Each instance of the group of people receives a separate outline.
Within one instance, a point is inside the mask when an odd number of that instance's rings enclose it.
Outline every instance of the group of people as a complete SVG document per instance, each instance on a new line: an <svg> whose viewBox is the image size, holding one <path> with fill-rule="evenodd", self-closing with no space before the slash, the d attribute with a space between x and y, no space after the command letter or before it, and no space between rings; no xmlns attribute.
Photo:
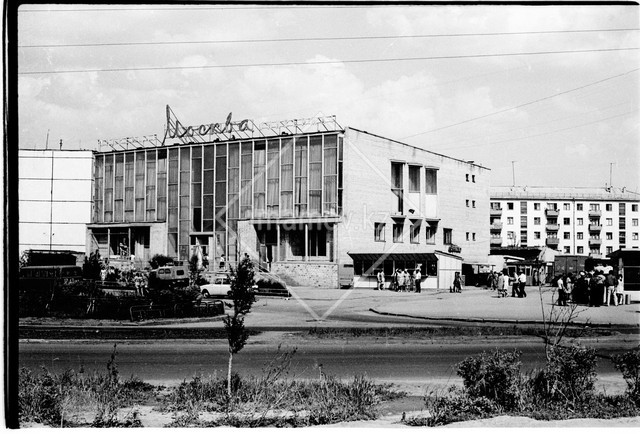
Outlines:
<svg viewBox="0 0 640 434"><path fill-rule="evenodd" d="M398 292L412 292L421 293L421 281L422 277L420 269L416 268L413 272L410 272L406 269L402 270L400 269L396 269L392 276L392 280L389 289ZM385 276L383 270L379 270L377 274L377 290L384 290L385 280Z"/></svg>
<svg viewBox="0 0 640 434"><path fill-rule="evenodd" d="M523 270L519 272L514 271L509 275L507 269L497 272L494 271L490 272L487 278L487 287L498 292L499 297L507 297L509 288L511 288L511 297L517 297L519 298L528 297L525 289L526 285L526 276Z"/></svg>
<svg viewBox="0 0 640 434"><path fill-rule="evenodd" d="M623 276L610 271L606 274L598 270L586 272L582 271L576 276L572 273L564 274L557 279L558 295L558 304L562 306L567 306L569 301L578 304L587 304L593 307L606 306L623 304L624 291Z"/></svg>

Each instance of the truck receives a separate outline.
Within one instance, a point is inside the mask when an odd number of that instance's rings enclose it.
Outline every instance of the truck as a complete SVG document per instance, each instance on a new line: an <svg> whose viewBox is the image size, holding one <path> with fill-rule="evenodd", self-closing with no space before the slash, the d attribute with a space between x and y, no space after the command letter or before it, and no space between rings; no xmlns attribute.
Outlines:
<svg viewBox="0 0 640 434"><path fill-rule="evenodd" d="M554 276L557 277L561 275L571 273L575 275L581 271L585 271L585 264L589 256L585 255L556 255L554 262Z"/></svg>

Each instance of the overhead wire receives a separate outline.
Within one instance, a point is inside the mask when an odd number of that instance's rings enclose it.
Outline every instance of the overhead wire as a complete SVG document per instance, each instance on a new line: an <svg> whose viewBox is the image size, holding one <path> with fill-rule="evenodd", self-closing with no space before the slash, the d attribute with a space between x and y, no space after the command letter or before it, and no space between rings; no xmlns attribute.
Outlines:
<svg viewBox="0 0 640 434"><path fill-rule="evenodd" d="M186 41L115 42L97 43L59 44L34 44L18 45L18 48L68 48L114 46L142 46L165 45L190 45L194 44L259 43L300 42L337 41L374 40L397 39L412 39L453 37L503 36L505 36L577 33L596 33L609 32L638 31L638 28L627 28L625 29L595 29L573 30L539 31L507 32L471 33L435 34L411 35L392 35L370 36L336 37L316 37L294 38L258 39L214 40Z"/></svg>
<svg viewBox="0 0 640 434"><path fill-rule="evenodd" d="M302 65L310 66L315 65L342 64L375 63L407 61L436 60L452 59L483 58L557 54L582 53L605 52L628 51L638 50L638 47L625 47L621 48L548 51L513 53L497 53L465 55L432 56L379 59L324 60L297 62L263 63L217 65L185 66L134 67L128 68L105 68L51 71L36 71L18 72L19 75L30 75L53 74L99 72L141 71L168 70L207 69L249 67L297 66Z"/></svg>

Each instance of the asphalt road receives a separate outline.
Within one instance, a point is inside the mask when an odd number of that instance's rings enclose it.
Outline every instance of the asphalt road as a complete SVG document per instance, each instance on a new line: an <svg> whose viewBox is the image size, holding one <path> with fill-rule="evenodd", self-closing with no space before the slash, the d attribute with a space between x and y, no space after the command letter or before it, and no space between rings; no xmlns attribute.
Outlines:
<svg viewBox="0 0 640 434"><path fill-rule="evenodd" d="M297 349L290 372L298 378L318 378L320 366L324 373L346 379L362 373L377 381L418 381L456 379L455 365L466 357L496 348L507 349L515 348L522 352L522 373L544 364L544 349L542 343L535 339L519 339L483 341L470 338L450 338L450 342L438 341L394 340L390 342L383 339L296 341L287 344L287 333L267 342L258 338L234 357L234 369L245 374L260 374L265 365L274 359L279 342L284 342L282 350L290 349L295 345ZM117 366L122 377L136 376L142 380L157 384L173 384L198 374L208 376L217 371L218 376L226 374L228 354L224 341L187 340L164 340L166 341L130 342L119 343L117 347ZM36 371L43 365L55 372L61 372L67 369L79 370L82 365L86 371L104 371L113 349L113 341L52 341L28 342L22 341L19 347L19 365ZM623 351L620 342L594 344L599 354L608 355ZM616 372L610 361L605 358L598 358L598 375L609 375Z"/></svg>

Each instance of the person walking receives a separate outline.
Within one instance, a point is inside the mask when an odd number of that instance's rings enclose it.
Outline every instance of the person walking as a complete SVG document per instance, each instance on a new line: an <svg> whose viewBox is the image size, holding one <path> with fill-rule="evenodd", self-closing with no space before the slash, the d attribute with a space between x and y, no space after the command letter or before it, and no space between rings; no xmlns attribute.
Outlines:
<svg viewBox="0 0 640 434"><path fill-rule="evenodd" d="M377 290L383 290L384 288L384 282L385 278L384 277L384 273L382 269L381 268L377 274Z"/></svg>
<svg viewBox="0 0 640 434"><path fill-rule="evenodd" d="M567 306L566 297L565 276L564 274L559 277L557 281L558 293L558 301L557 301L559 306Z"/></svg>
<svg viewBox="0 0 640 434"><path fill-rule="evenodd" d="M416 293L420 293L421 291L421 273L419 268L416 268L414 274L415 287L415 291Z"/></svg>
<svg viewBox="0 0 640 434"><path fill-rule="evenodd" d="M512 292L511 297L516 297L517 296L519 292L518 287L519 289L519 284L517 275L515 271L514 271L510 277L509 280L512 287Z"/></svg>
<svg viewBox="0 0 640 434"><path fill-rule="evenodd" d="M617 285L617 279L615 276L613 271L611 269L607 275L605 279L604 304L605 306L609 306L612 294L615 298L614 292Z"/></svg>
<svg viewBox="0 0 640 434"><path fill-rule="evenodd" d="M398 270L398 291L400 292L404 292L406 288L406 284L405 275L403 270Z"/></svg>
<svg viewBox="0 0 640 434"><path fill-rule="evenodd" d="M518 278L519 284L519 296L520 298L525 297L527 297L526 290L525 292L526 280L526 276L524 270L522 270Z"/></svg>
<svg viewBox="0 0 640 434"><path fill-rule="evenodd" d="M455 272L454 282L453 284L454 292L461 293L461 281L460 272Z"/></svg>
<svg viewBox="0 0 640 434"><path fill-rule="evenodd" d="M503 274L500 270L500 272L498 272L497 286L498 294L499 297L504 297L502 296L506 295L506 291L503 295L504 285L504 283L505 279Z"/></svg>

